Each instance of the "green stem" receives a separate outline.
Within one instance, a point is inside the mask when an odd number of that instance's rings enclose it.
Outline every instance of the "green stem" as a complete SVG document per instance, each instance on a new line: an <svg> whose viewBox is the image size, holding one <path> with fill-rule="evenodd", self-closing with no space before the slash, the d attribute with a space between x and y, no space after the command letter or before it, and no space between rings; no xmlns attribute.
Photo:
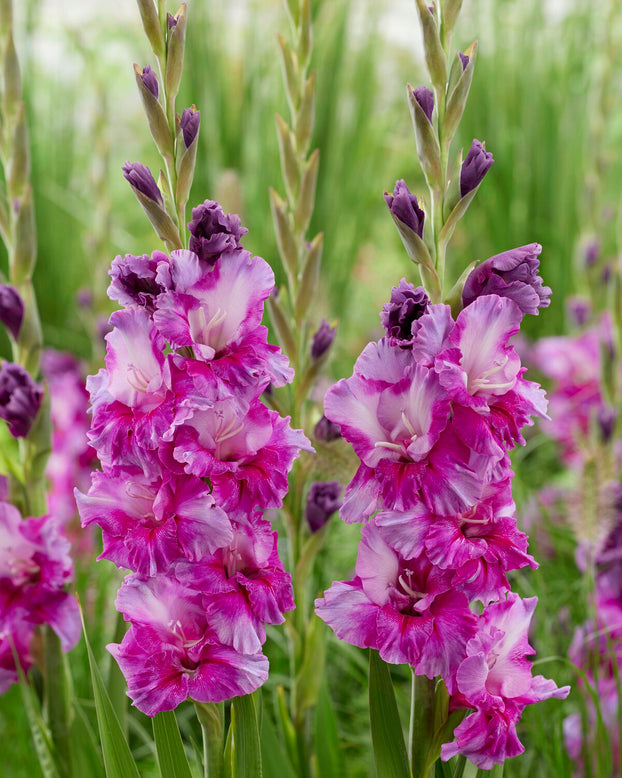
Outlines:
<svg viewBox="0 0 622 778"><path fill-rule="evenodd" d="M434 717L435 681L421 675L416 675L413 670L412 677L410 723L409 733L410 757L413 778L429 778L433 765L428 764L433 744L434 732Z"/></svg>
<svg viewBox="0 0 622 778"><path fill-rule="evenodd" d="M453 773L452 778L463 778L464 773L467 762L466 757L462 754L458 754L456 761L455 767Z"/></svg>
<svg viewBox="0 0 622 778"><path fill-rule="evenodd" d="M224 765L223 757L224 743L224 711L222 703L203 703L195 702L195 709L201 726L203 737L204 778L222 778Z"/></svg>
<svg viewBox="0 0 622 778"><path fill-rule="evenodd" d="M45 708L47 721L50 728L58 763L63 775L72 778L73 772L70 743L71 721L71 692L68 673L58 636L47 626L43 628L45 651Z"/></svg>

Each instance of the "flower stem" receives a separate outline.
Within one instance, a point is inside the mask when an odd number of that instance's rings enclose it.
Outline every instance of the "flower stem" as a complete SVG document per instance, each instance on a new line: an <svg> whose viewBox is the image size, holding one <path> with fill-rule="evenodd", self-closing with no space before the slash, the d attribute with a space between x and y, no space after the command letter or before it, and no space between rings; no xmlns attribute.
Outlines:
<svg viewBox="0 0 622 778"><path fill-rule="evenodd" d="M204 778L222 778L224 765L223 756L224 740L223 736L224 724L224 712L222 703L203 703L195 702L195 709L201 726L203 737L203 748Z"/></svg>
<svg viewBox="0 0 622 778"><path fill-rule="evenodd" d="M428 763L434 735L434 716L435 682L422 675L416 675L413 669L412 677L410 722L409 733L410 759L413 778L430 778L433 766Z"/></svg>

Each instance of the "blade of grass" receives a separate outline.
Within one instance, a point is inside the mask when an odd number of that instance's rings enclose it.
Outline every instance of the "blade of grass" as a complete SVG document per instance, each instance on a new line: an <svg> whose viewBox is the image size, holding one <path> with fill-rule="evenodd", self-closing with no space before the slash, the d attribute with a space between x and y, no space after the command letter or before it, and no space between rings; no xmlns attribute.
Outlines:
<svg viewBox="0 0 622 778"><path fill-rule="evenodd" d="M165 711L156 715L153 720L153 730L157 753L158 761L162 778L192 778L190 769L185 752L174 711Z"/></svg>
<svg viewBox="0 0 622 778"><path fill-rule="evenodd" d="M231 713L231 725L233 733L232 753L233 769L233 778L262 778L262 769L261 752L254 695L246 695L233 698Z"/></svg>
<svg viewBox="0 0 622 778"><path fill-rule="evenodd" d="M92 651L83 620L83 630L87 651L91 675L99 731L105 770L107 778L140 778L139 772L121 728Z"/></svg>
<svg viewBox="0 0 622 778"><path fill-rule="evenodd" d="M369 704L372 742L377 775L381 778L410 778L410 769L393 687L388 666L380 657L377 651L370 649L369 680Z"/></svg>

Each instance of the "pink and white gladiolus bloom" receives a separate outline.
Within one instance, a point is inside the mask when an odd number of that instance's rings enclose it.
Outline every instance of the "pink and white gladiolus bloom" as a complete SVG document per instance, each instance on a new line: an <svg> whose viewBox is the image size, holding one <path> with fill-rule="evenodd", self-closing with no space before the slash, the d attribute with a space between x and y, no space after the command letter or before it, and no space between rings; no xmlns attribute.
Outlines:
<svg viewBox="0 0 622 778"><path fill-rule="evenodd" d="M209 203L210 218L201 220L201 256L187 250L115 258L109 295L125 306L110 318L105 368L89 380L93 417L90 439L102 463L102 472L94 474L88 494L76 494L83 525L98 524L102 529L104 548L101 556L130 571L116 604L132 626L120 645L109 646L124 672L134 704L149 716L171 709L187 698L211 703L254 691L267 677L267 661L262 653L266 624L279 624L294 606L290 579L278 557L276 537L261 512L282 506L289 471L302 450L313 450L304 434L262 403L260 397L269 385L282 386L294 377L285 355L267 341L267 329L261 326L264 304L274 288L274 274L265 261L240 248L239 237L244 233L235 218L222 214L217 204ZM219 232L213 241L207 233L210 224Z"/></svg>

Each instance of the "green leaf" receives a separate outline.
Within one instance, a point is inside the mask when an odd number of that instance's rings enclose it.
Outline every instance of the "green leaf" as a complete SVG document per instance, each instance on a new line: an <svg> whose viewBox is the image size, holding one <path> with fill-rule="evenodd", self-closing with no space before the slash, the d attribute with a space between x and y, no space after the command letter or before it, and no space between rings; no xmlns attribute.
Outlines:
<svg viewBox="0 0 622 778"><path fill-rule="evenodd" d="M233 778L262 778L262 770L261 753L255 703L253 695L246 695L241 697L235 697L232 702L231 713L231 724L233 735L232 750Z"/></svg>
<svg viewBox="0 0 622 778"><path fill-rule="evenodd" d="M155 716L152 722L158 761L162 778L192 778L190 769L183 745L174 711L163 711Z"/></svg>
<svg viewBox="0 0 622 778"><path fill-rule="evenodd" d="M60 774L55 760L54 749L50 734L41 715L38 701L34 692L26 680L17 656L14 651L15 663L20 681L19 685L33 740L42 772L45 778L60 778Z"/></svg>
<svg viewBox="0 0 622 778"><path fill-rule="evenodd" d="M264 778L296 778L296 774L286 753L279 739L274 725L269 716L264 712L261 730L261 743L262 765ZM319 774L328 778L329 774L320 770Z"/></svg>
<svg viewBox="0 0 622 778"><path fill-rule="evenodd" d="M377 651L370 649L369 678L369 697L371 732L376 770L378 778L410 778L410 769L395 697L388 666L380 657Z"/></svg>
<svg viewBox="0 0 622 778"><path fill-rule="evenodd" d="M72 764L74 776L87 776L91 778L104 778L105 773L102 762L102 756L97 739L87 715L79 701L74 699L73 704L73 716L71 732L71 742Z"/></svg>
<svg viewBox="0 0 622 778"><path fill-rule="evenodd" d="M83 620L83 631L88 655L99 731L105 770L107 778L141 778L123 733L89 643Z"/></svg>
<svg viewBox="0 0 622 778"><path fill-rule="evenodd" d="M318 774L325 778L341 778L344 774L341 756L337 726L337 721L326 683L323 683L320 688L314 713L314 739L316 744L316 753L318 768Z"/></svg>

